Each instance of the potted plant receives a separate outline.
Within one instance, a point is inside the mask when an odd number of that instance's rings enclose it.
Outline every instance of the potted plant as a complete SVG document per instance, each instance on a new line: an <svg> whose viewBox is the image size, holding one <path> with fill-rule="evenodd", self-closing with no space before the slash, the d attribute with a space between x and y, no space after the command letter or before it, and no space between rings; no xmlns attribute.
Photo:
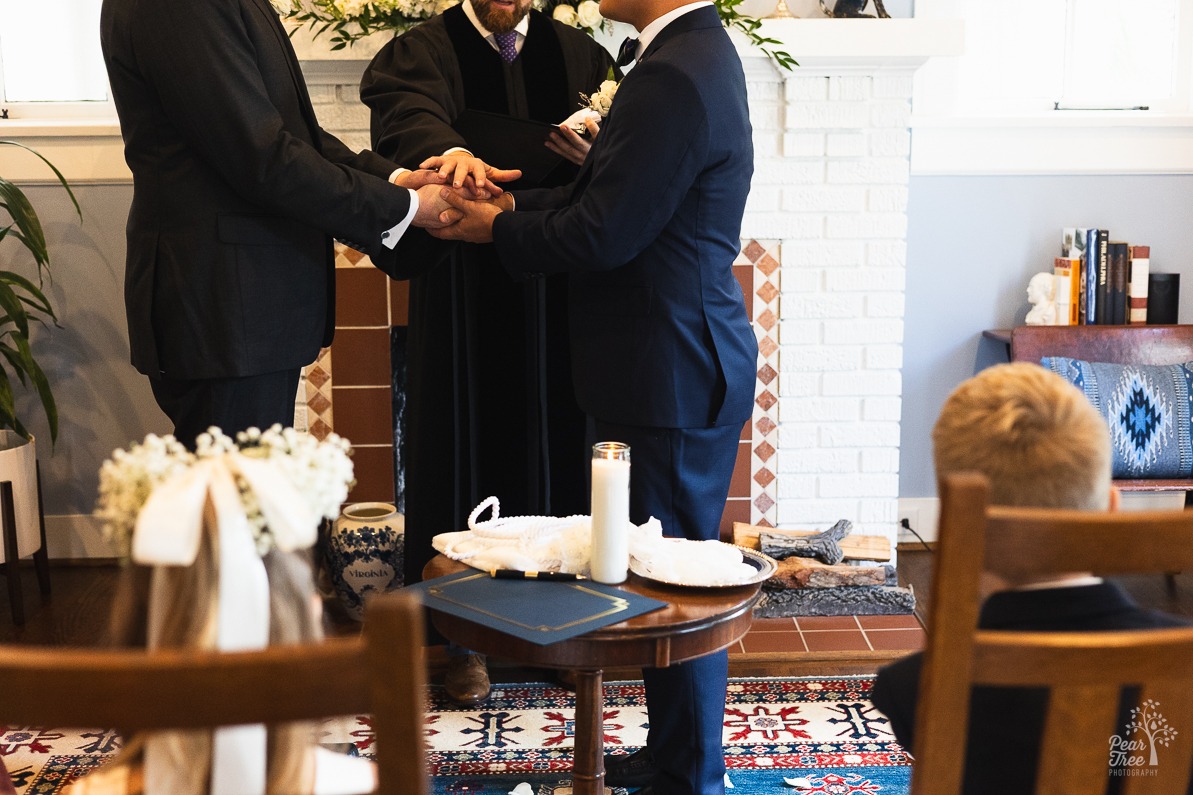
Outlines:
<svg viewBox="0 0 1193 795"><path fill-rule="evenodd" d="M58 412L48 380L34 357L30 344L31 325L58 321L43 289L45 277L49 275L49 258L44 234L36 211L18 186L0 175L0 240L0 251L6 239L13 238L32 255L36 269L36 282L8 268L12 258L6 253L0 261L0 481L12 481L19 553L36 549L40 539L37 496L36 456L33 438L17 414L13 378L26 389L32 388L37 394L47 419L52 444L56 441L58 430ZM0 144L25 149L48 165L69 196L81 220L81 211L74 195L62 174L42 155L15 141L0 140Z"/></svg>

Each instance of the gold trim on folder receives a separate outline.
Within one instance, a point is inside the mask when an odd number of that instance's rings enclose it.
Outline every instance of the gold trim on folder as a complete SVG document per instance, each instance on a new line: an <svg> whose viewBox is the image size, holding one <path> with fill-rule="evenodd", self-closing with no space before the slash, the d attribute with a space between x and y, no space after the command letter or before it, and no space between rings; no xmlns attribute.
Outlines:
<svg viewBox="0 0 1193 795"><path fill-rule="evenodd" d="M583 623L625 611L629 606L629 601L622 597L617 597L593 589L580 582L560 582L559 585L575 589L607 601L610 605L608 609L558 625L531 625L520 622L510 616L489 611L471 602L466 602L450 597L445 593L451 586L472 581L478 578L490 579L488 573L480 572L473 575L457 579L445 584L428 588L427 593L449 603L463 607L485 616L535 632L555 632L570 628Z"/></svg>

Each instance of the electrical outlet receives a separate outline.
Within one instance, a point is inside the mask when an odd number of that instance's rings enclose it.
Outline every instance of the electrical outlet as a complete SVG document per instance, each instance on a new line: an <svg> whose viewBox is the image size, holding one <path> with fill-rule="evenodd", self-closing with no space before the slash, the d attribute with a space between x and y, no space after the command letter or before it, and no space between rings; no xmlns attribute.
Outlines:
<svg viewBox="0 0 1193 795"><path fill-rule="evenodd" d="M913 543L917 541L916 537L905 528L904 522L917 531L920 531L920 512L917 507L905 506L900 506L898 513L899 519L898 524L897 543Z"/></svg>

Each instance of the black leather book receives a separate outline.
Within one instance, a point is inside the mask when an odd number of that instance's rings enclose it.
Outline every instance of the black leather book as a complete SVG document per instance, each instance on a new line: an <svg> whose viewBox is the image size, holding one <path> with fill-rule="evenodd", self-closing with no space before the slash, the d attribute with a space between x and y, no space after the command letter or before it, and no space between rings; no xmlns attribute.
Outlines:
<svg viewBox="0 0 1193 795"><path fill-rule="evenodd" d="M467 141L469 150L488 164L500 169L520 169L523 173L520 179L502 187L535 187L540 185L555 169L568 162L545 146L549 133L557 128L553 124L482 111L464 110L451 125Z"/></svg>

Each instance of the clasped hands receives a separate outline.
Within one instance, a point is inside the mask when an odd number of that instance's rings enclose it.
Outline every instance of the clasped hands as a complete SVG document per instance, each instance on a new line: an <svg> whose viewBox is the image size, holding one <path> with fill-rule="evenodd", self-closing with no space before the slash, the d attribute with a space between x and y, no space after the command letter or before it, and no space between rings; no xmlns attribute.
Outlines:
<svg viewBox="0 0 1193 795"><path fill-rule="evenodd" d="M522 176L520 171L493 168L465 151L426 159L417 170L401 172L394 180L394 184L416 191L419 198L419 207L412 222L414 226L436 231L464 220L466 210L470 205L498 201L505 193L499 183L512 181Z"/></svg>

